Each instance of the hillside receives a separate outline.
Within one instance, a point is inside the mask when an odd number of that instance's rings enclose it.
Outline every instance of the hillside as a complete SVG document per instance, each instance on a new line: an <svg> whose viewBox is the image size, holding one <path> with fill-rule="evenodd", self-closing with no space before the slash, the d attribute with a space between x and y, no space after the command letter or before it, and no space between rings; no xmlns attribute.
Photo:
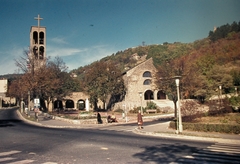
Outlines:
<svg viewBox="0 0 240 164"><path fill-rule="evenodd" d="M129 48L123 51L119 51L100 60L102 62L106 62L113 63L123 73L149 58L153 58L154 64L158 70L158 73L154 77L158 79L162 79L162 77L170 79L175 76L181 76L181 90L183 98L197 98L202 100L210 98L213 95L219 94L218 86L221 86L222 94L234 93L236 89L240 86L240 21L237 25L235 21L232 25L224 25L215 29L214 31L210 31L208 37L200 40L197 40L192 43L182 43L178 42L172 43L166 43L155 45L148 45ZM70 72L76 74L80 81L84 81L85 72L89 72L97 61L89 65L77 69ZM174 93L170 90L175 89L175 85L170 82L165 82L161 80L157 80L156 85L167 93Z"/></svg>
<svg viewBox="0 0 240 164"><path fill-rule="evenodd" d="M4 75L0 75L0 79L7 79L11 81L12 79L16 79L18 77L22 75L20 74L8 74Z"/></svg>
<svg viewBox="0 0 240 164"><path fill-rule="evenodd" d="M192 43L179 43L181 42L169 43L165 42L165 43L157 45L148 45L131 48L121 51L116 52L116 53L101 59L101 61L111 62L115 64L123 72L133 67L139 63L147 59L152 57L156 66L161 66L164 62L168 62L172 60L177 59L181 57L191 55L192 57L190 63L194 59L203 70L210 64L222 64L220 65L226 64L230 62L236 62L236 60L240 60L240 32L240 23L233 22L231 25L227 24L217 28L214 32L212 31L209 32L209 37L204 39L198 40ZM82 77L83 72L91 67L92 64L70 71L78 75L78 77ZM209 62L209 57L211 59ZM200 61L196 61L197 59Z"/></svg>

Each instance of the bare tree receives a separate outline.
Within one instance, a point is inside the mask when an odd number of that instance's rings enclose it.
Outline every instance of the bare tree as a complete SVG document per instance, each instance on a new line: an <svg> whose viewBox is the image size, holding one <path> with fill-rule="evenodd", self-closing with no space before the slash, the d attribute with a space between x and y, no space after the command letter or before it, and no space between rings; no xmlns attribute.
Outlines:
<svg viewBox="0 0 240 164"><path fill-rule="evenodd" d="M37 97L44 101L41 102L47 101L47 109L49 108L49 104L54 101L54 98L58 98L61 97L61 98L69 94L72 90L71 86L67 88L66 86L65 88L65 80L71 81L72 80L66 71L67 71L67 67L63 61L60 57L56 57L52 62L49 58L39 60L30 54L29 51L25 51L23 56L18 60L15 60L16 65L21 69L24 74L22 76L20 81L24 83L18 83L20 89L21 88L27 88L28 91L31 91L32 98L36 98ZM24 95L27 95L26 91L21 89L20 92L24 93ZM45 102L43 105L45 108Z"/></svg>

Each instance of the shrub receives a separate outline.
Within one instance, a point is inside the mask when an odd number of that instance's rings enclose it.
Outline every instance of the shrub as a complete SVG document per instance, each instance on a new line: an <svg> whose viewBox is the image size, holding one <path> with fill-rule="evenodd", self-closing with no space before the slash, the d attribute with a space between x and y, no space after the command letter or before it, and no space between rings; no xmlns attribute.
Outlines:
<svg viewBox="0 0 240 164"><path fill-rule="evenodd" d="M225 133L236 134L240 134L240 125L221 124L209 124L193 123L188 123L184 122L183 125L183 130L201 131L206 132L214 132ZM176 123L175 121L171 121L169 125L170 128L176 129Z"/></svg>
<svg viewBox="0 0 240 164"><path fill-rule="evenodd" d="M119 108L115 110L114 111L114 112L121 113L125 112L124 111L124 110Z"/></svg>
<svg viewBox="0 0 240 164"><path fill-rule="evenodd" d="M240 107L240 96L231 96L233 97L229 98L229 103L232 108L234 111L238 111Z"/></svg>
<svg viewBox="0 0 240 164"><path fill-rule="evenodd" d="M197 109L200 107L199 103L195 102L197 101L191 100L185 100L187 101L183 101L181 107L182 116L183 116L182 118L184 122L190 122L197 118L202 117L202 113Z"/></svg>
<svg viewBox="0 0 240 164"><path fill-rule="evenodd" d="M158 109L157 110L158 114L159 112L164 113L174 112L172 111L174 110L170 107L162 107Z"/></svg>
<svg viewBox="0 0 240 164"><path fill-rule="evenodd" d="M154 102L150 101L148 102L147 103L147 107L145 108L150 109L157 109L157 106Z"/></svg>
<svg viewBox="0 0 240 164"><path fill-rule="evenodd" d="M231 96L233 97L229 98L229 101L230 105L235 106L236 106L240 107L240 96Z"/></svg>
<svg viewBox="0 0 240 164"><path fill-rule="evenodd" d="M138 113L139 109L141 112L141 107L137 107L129 111L129 113ZM142 107L143 111L143 113L146 112L146 109Z"/></svg>
<svg viewBox="0 0 240 164"><path fill-rule="evenodd" d="M220 101L222 102L215 102L213 101L209 103L209 108L208 115L211 116L221 115L227 113L231 113L232 111L232 107L228 104L230 104L228 99L224 99L222 100Z"/></svg>

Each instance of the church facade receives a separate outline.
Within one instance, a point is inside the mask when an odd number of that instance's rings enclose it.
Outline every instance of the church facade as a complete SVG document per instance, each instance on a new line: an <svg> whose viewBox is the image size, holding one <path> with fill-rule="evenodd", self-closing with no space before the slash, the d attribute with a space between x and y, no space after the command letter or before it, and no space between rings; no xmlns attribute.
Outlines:
<svg viewBox="0 0 240 164"><path fill-rule="evenodd" d="M147 102L151 101L155 103L156 103L157 106L162 107L169 107L173 108L174 105L172 101L168 100L168 98L166 94L165 94L163 90L159 90L157 86L156 85L156 80L155 75L157 70L156 69L153 63L153 62L152 58L149 59L144 61L133 68L127 71L126 72L123 77L127 92L123 101L115 104L114 109L118 109L132 110L133 108L140 107L145 107L147 106Z"/></svg>
<svg viewBox="0 0 240 164"><path fill-rule="evenodd" d="M123 76L125 86L127 91L123 101L115 103L115 104L111 110L122 109L128 111L140 106L145 107L147 106L147 102L152 101L159 107L169 107L173 109L174 105L172 101L168 99L167 95L163 91L158 89L155 83L157 79L155 78L155 74L157 70L153 64L152 58L143 61L133 68L125 72ZM64 97L61 101L57 99L53 104L53 108L55 109L59 107L59 104L61 104L60 107L66 109L87 110L93 110L89 102L89 96L81 92L73 92L71 96ZM99 102L99 106L103 109L103 103Z"/></svg>

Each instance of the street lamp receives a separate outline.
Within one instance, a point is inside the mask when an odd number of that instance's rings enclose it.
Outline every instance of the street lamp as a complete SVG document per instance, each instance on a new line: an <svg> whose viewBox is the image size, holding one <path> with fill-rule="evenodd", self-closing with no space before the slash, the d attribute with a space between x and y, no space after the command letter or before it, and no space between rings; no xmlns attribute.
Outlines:
<svg viewBox="0 0 240 164"><path fill-rule="evenodd" d="M21 108L20 106L21 112L22 114L24 110L24 103L23 98L21 98L21 103L20 104Z"/></svg>
<svg viewBox="0 0 240 164"><path fill-rule="evenodd" d="M0 108L2 108L2 96L0 96Z"/></svg>
<svg viewBox="0 0 240 164"><path fill-rule="evenodd" d="M28 91L28 109L27 114L28 112L28 117L30 117L30 109L31 111L30 107L31 109L30 104L30 91Z"/></svg>
<svg viewBox="0 0 240 164"><path fill-rule="evenodd" d="M219 99L220 103L220 107L221 109L222 97L222 86L220 84L219 89L219 93L220 101Z"/></svg>
<svg viewBox="0 0 240 164"><path fill-rule="evenodd" d="M142 92L139 92L141 103L141 115L143 115L142 102Z"/></svg>
<svg viewBox="0 0 240 164"><path fill-rule="evenodd" d="M179 133L182 133L183 130L182 123L181 111L180 106L180 97L179 86L179 82L180 82L179 78L176 78L175 80L177 88L177 92L178 102L177 109L178 107L178 116L179 126L178 130L179 128Z"/></svg>

